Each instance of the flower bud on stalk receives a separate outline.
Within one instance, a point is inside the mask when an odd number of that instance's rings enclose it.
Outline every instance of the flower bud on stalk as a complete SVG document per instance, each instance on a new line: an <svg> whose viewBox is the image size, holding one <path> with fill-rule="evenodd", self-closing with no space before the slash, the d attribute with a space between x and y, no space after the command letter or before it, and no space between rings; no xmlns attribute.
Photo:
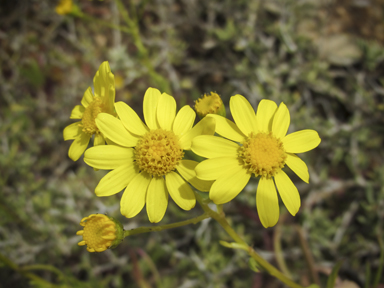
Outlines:
<svg viewBox="0 0 384 288"><path fill-rule="evenodd" d="M102 214L91 214L90 216L84 217L79 224L85 228L75 234L83 236L83 241L79 242L78 245L81 246L87 245L87 250L90 252L101 252L106 250L110 248L114 248L120 244L124 238L124 230L122 224L117 220L112 217Z"/></svg>

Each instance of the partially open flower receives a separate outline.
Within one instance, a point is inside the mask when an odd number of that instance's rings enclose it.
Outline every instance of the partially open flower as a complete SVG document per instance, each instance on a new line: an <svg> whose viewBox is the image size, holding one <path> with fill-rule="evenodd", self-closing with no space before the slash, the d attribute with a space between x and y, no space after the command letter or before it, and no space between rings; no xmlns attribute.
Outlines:
<svg viewBox="0 0 384 288"><path fill-rule="evenodd" d="M206 94L201 98L195 101L195 109L197 113L200 117L201 118L205 117L208 114L217 114L221 116L226 117L226 112L225 107L220 97L217 93L211 91L210 95Z"/></svg>
<svg viewBox="0 0 384 288"><path fill-rule="evenodd" d="M101 252L106 250L110 248L115 248L124 239L124 235L123 228L120 222L113 218L102 214L91 214L90 216L84 217L79 224L85 228L77 232L76 235L82 235L83 241L79 242L78 245L81 246L87 245L87 250L90 252Z"/></svg>
<svg viewBox="0 0 384 288"><path fill-rule="evenodd" d="M105 144L106 140L103 134L101 133L96 125L95 120L99 113L107 113L115 117L116 115L114 106L115 98L115 81L108 62L104 61L100 66L93 79L94 85L94 92L92 92L92 88L90 87L86 90L81 101L81 105L76 105L72 111L70 119L79 119L80 121L71 124L66 127L63 132L64 140L74 140L69 149L68 155L73 161L77 161L85 151L93 135L94 135L93 145L96 146Z"/></svg>

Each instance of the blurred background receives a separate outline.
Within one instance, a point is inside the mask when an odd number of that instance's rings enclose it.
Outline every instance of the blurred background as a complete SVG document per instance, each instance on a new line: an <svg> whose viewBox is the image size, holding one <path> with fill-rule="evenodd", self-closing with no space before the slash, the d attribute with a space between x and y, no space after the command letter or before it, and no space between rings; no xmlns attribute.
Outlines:
<svg viewBox="0 0 384 288"><path fill-rule="evenodd" d="M92 254L76 244L83 239L75 234L82 218L94 213L106 213L119 219L127 229L151 225L144 210L135 218L127 219L119 214L120 194L104 198L95 197L94 188L107 171L95 171L80 159L75 163L66 156L72 141L63 142L63 128L75 121L68 119L74 106L79 104L85 90L89 87L100 64L109 61L116 83L116 101L124 101L142 115L142 100L147 87L155 87L174 96L179 108L212 91L221 95L231 119L228 106L230 96L241 93L255 108L261 99L270 99L288 106L291 116L290 132L308 128L317 130L322 140L318 148L300 156L309 166L310 183L306 184L289 171L301 194L302 206L296 217L292 217L281 203L281 217L276 227L265 229L260 223L255 205L256 181L251 182L237 198L223 207L235 230L265 258L303 286L316 282L324 287L333 267L342 260L336 287L384 287L384 278L379 271L384 255L379 242L383 240L384 196L383 136L384 132L384 0L237 0L195 0L101 1L73 0L77 13L60 15L55 11L58 1L40 0L2 0L0 7L0 287L219 287L271 288L285 286L269 275L253 272L249 267L249 256L243 251L231 250L220 245L219 240L232 241L216 223L208 219L195 225L155 233L130 236L116 249ZM192 218L202 213L200 206L186 213L171 201L160 225Z"/></svg>

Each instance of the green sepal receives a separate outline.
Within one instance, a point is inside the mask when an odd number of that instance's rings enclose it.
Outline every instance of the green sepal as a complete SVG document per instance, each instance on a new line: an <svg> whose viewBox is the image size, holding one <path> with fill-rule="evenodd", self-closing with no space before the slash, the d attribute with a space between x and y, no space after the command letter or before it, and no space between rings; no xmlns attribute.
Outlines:
<svg viewBox="0 0 384 288"><path fill-rule="evenodd" d="M262 268L254 258L250 258L248 262L248 265L251 270L257 273L259 273L263 270Z"/></svg>
<svg viewBox="0 0 384 288"><path fill-rule="evenodd" d="M224 103L222 102L221 106L217 112L216 114L222 116L226 118L226 109Z"/></svg>
<svg viewBox="0 0 384 288"><path fill-rule="evenodd" d="M116 227L116 239L114 240L109 248L112 249L116 248L124 239L124 229L122 224L116 219L110 216L106 215L106 216L116 224L115 229Z"/></svg>

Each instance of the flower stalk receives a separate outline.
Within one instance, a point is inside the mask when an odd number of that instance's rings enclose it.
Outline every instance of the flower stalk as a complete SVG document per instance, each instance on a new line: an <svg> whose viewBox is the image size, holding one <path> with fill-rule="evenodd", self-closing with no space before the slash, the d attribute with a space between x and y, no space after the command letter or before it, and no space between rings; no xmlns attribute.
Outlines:
<svg viewBox="0 0 384 288"><path fill-rule="evenodd" d="M150 227L140 227L135 229L129 230L124 231L124 237L127 237L133 235L152 232L159 231L167 230L170 229L185 226L191 224L196 224L201 221L203 220L212 217L207 213L205 213L201 215L184 221L177 222L170 224L156 226Z"/></svg>
<svg viewBox="0 0 384 288"><path fill-rule="evenodd" d="M248 254L262 267L271 275L278 279L284 283L288 286L292 288L302 288L304 287L294 282L282 273L272 265L264 259L251 247L239 236L229 224L226 219L223 213L218 213L212 210L203 200L200 195L196 194L196 199L204 211L211 217L216 220L233 240L240 245L248 247Z"/></svg>
<svg viewBox="0 0 384 288"><path fill-rule="evenodd" d="M155 86L159 87L162 91L171 92L170 86L167 80L163 76L156 72L149 57L149 54L141 39L139 28L136 17L132 17L131 17L121 0L116 0L116 2L118 9L121 13L124 20L127 26L116 25L100 19L91 16L79 11L72 12L72 15L87 21L96 23L100 25L126 33L132 36L133 42L137 49L139 58L140 58L141 62L147 69L150 76L155 83L154 87ZM133 16L136 14L132 4L132 12Z"/></svg>

